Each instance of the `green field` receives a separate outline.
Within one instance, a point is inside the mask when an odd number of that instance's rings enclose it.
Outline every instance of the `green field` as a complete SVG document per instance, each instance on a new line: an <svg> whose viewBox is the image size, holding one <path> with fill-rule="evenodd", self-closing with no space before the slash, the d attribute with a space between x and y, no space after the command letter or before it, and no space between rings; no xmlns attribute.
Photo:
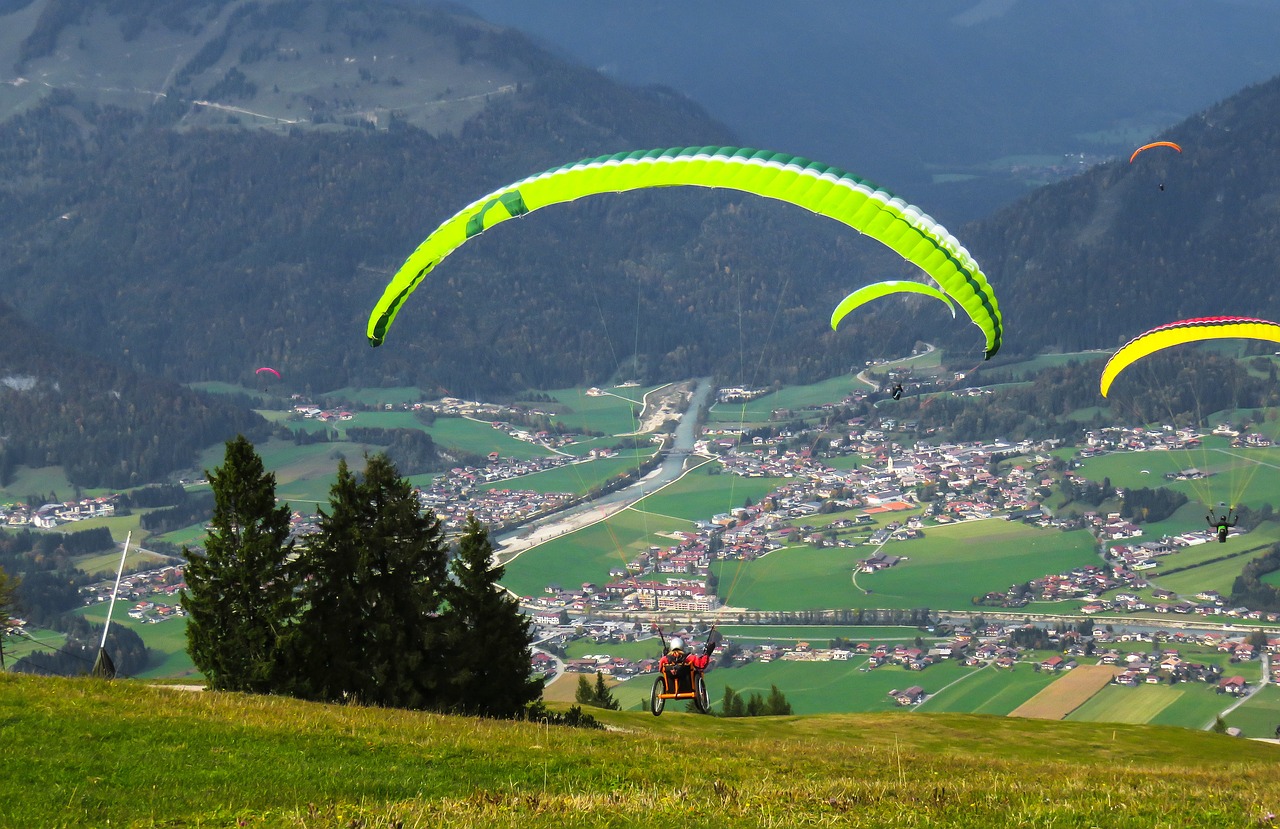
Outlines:
<svg viewBox="0 0 1280 829"><path fill-rule="evenodd" d="M1183 493L1194 503L1204 506L1225 502L1231 504L1245 503L1255 506L1280 499L1280 447L1249 449L1232 449L1224 437L1209 437L1203 449L1141 452L1117 452L1085 459L1078 473L1095 483L1109 478L1113 486L1121 488L1164 487ZM1209 478L1187 481L1165 481L1164 475L1192 467L1211 473Z"/></svg>
<svg viewBox="0 0 1280 829"><path fill-rule="evenodd" d="M717 627L726 637L738 642L778 643L808 641L815 647L825 647L834 638L845 638L857 643L889 642L893 643L912 642L919 636L929 643L940 639L915 627L899 626L783 625L743 625L721 624Z"/></svg>
<svg viewBox="0 0 1280 829"><path fill-rule="evenodd" d="M343 401L368 406L400 405L422 401L429 397L421 388L413 387L364 388L344 387L317 395L318 399L325 401Z"/></svg>
<svg viewBox="0 0 1280 829"><path fill-rule="evenodd" d="M790 386L743 404L713 404L709 412L708 421L712 423L769 422L773 410L784 409L793 411L809 406L815 406L827 403L838 403L854 391L869 391L870 387L852 375L843 375L806 386Z"/></svg>
<svg viewBox="0 0 1280 829"><path fill-rule="evenodd" d="M14 472L14 480L7 486L0 489L0 503L14 503L21 502L29 495L48 496L51 492L57 494L60 500L70 498L76 488L67 480L62 466L34 467L17 466ZM99 494L106 491L85 490L84 495Z"/></svg>
<svg viewBox="0 0 1280 829"><path fill-rule="evenodd" d="M783 610L833 608L921 608L962 610L971 607L971 597L1007 589L1008 585L1098 562L1090 535L1085 531L1060 532L994 519L926 529L926 538L885 545L885 552L910 559L875 574L858 574L856 588L851 577L856 561L870 555L874 547L834 548L793 547L774 552L752 563L726 562L717 567L721 596L728 605L763 610Z"/></svg>
<svg viewBox="0 0 1280 829"><path fill-rule="evenodd" d="M710 474L719 467L715 463L702 465L688 472L685 476L633 505L632 510L651 515L655 521L661 522L667 516L683 521L709 520L716 515L744 506L747 500L756 502L782 484L782 480L771 478L746 478L736 475Z"/></svg>
<svg viewBox="0 0 1280 829"><path fill-rule="evenodd" d="M735 506L741 506L746 497L758 499L777 485L769 479L748 479L730 475L708 475L696 470L608 519L541 545L522 554L508 564L502 584L522 596L539 595L549 583L571 588L585 582L606 583L610 569L623 568L632 557L650 546L671 547L678 541L659 533L694 530L694 520L706 520Z"/></svg>
<svg viewBox="0 0 1280 829"><path fill-rule="evenodd" d="M73 565L90 576L115 576L120 566L121 552L110 551L97 554L76 557ZM125 558L124 573L130 573L145 569L152 569L172 562L170 558L152 553L140 551L131 543L130 550Z"/></svg>
<svg viewBox="0 0 1280 829"><path fill-rule="evenodd" d="M933 713L958 712L1005 716L1049 685L1057 677L1052 673L1035 671L1030 664L1020 664L1012 669L1000 669L990 666L978 669L972 667L961 681L947 688L918 706L917 710ZM926 684L921 687L931 688Z"/></svg>
<svg viewBox="0 0 1280 829"><path fill-rule="evenodd" d="M1086 351L1066 353L1042 355L1020 362L1000 366L984 371L984 376L1008 377L1013 380L1024 380L1032 378L1046 369L1063 367L1072 363L1082 364L1097 361L1101 372L1101 363L1110 356L1110 352L1101 351Z"/></svg>
<svg viewBox="0 0 1280 829"><path fill-rule="evenodd" d="M891 711L901 708L889 695L889 691L919 684L931 693L974 671L953 661L946 661L920 672L906 670L900 666L890 665L864 671L868 661L865 656L855 656L846 661L809 662L775 661L768 663L752 663L738 668L718 668L707 673L706 680L713 711L719 710L726 684L740 694L758 693L767 697L774 684L782 691L796 714Z"/></svg>
<svg viewBox="0 0 1280 829"><path fill-rule="evenodd" d="M1275 738L1277 730L1280 726L1280 688L1273 684L1268 684L1257 691L1238 708L1223 718L1227 725L1240 728L1245 737L1254 737Z"/></svg>
<svg viewBox="0 0 1280 829"><path fill-rule="evenodd" d="M555 422L570 430L591 433L599 432L609 436L614 436L634 432L639 428L638 418L641 411L641 402L645 394L662 386L611 388L602 389L605 393L598 396L588 396L585 389L564 389L546 392L557 401L556 405L533 403L535 407L542 409L549 408L555 412Z"/></svg>
<svg viewBox="0 0 1280 829"><path fill-rule="evenodd" d="M1070 721L1110 722L1139 724L1174 725L1191 729L1202 729L1212 723L1216 715L1230 705L1233 699L1216 693L1216 685L1198 682L1169 685L1163 683L1154 685L1142 684L1132 688L1109 684L1065 718Z"/></svg>
<svg viewBox="0 0 1280 829"><path fill-rule="evenodd" d="M660 524L633 510L625 510L615 515L570 534L552 540L521 554L507 564L502 585L522 596L540 596L547 585L555 584L567 589L575 589L582 583L589 582L602 585L610 580L609 570L624 568L630 559L650 546L672 546L676 541L657 533L678 530L694 530L692 522L666 521Z"/></svg>
<svg viewBox="0 0 1280 829"><path fill-rule="evenodd" d="M634 470L648 458L652 456L652 452L643 455L627 452L615 457L572 463L553 469L483 485L481 490L527 490L545 493L571 493L581 495L619 475Z"/></svg>
<svg viewBox="0 0 1280 829"><path fill-rule="evenodd" d="M1040 827L1267 826L1280 798L1276 746L1183 729L911 712L724 719L685 714L675 705L657 719L646 713L593 711L611 729L596 731L349 705L320 705L275 696L180 692L139 683L55 679L0 674L0 712L6 725L6 750L0 753L0 826L119 826L476 827L539 829L674 825L695 820L732 829L791 826ZM768 674L719 670L735 688L768 690ZM839 684L832 673L812 670L812 684ZM880 684L914 675L896 671L873 681ZM866 684L855 691L872 696L882 696Z"/></svg>

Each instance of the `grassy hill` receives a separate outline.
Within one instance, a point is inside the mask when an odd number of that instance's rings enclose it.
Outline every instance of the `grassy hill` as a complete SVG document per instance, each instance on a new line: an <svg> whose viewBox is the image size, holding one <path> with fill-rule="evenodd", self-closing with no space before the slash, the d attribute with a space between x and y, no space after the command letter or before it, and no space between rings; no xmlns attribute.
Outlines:
<svg viewBox="0 0 1280 829"><path fill-rule="evenodd" d="M1267 826L1280 807L1279 746L1166 727L1050 722L960 715L890 714L721 720L680 713L648 714L599 712L609 731L593 731L217 693L190 693L135 684L39 678L0 674L0 714L7 749L0 756L0 824L15 826L291 826L322 827L670 825L696 815L697 824L722 826L869 825L973 827L1006 826Z"/></svg>

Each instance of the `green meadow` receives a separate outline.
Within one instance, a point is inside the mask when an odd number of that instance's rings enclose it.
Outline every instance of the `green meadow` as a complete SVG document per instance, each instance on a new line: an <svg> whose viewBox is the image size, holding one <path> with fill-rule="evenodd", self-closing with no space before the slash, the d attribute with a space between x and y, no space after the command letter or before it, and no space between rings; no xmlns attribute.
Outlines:
<svg viewBox="0 0 1280 829"><path fill-rule="evenodd" d="M1173 685L1161 684L1140 684L1135 687L1125 687L1112 684L1105 687L1065 718L1070 721L1114 722L1118 723L1172 725L1193 729L1203 729L1212 724L1216 715L1231 703L1231 698L1217 693L1215 684L1192 682Z"/></svg>
<svg viewBox="0 0 1280 829"><path fill-rule="evenodd" d="M609 388L602 389L603 394L596 396L588 396L585 389L563 389L546 392L557 402L553 405L537 403L531 404L539 409L548 408L555 412L555 422L570 430L592 433L598 432L613 436L634 432L640 427L639 420L644 395L662 386Z"/></svg>
<svg viewBox="0 0 1280 829"><path fill-rule="evenodd" d="M709 520L714 515L740 505L748 498L759 499L777 485L769 479L749 479L731 475L709 475L702 472L700 468L611 517L528 550L508 563L502 584L522 596L539 595L549 583L569 588L587 582L602 584L609 581L609 570L622 568L638 553L652 546L671 547L679 542L666 533L695 530L694 520Z"/></svg>
<svg viewBox="0 0 1280 829"><path fill-rule="evenodd" d="M1280 688L1273 684L1268 684L1249 697L1242 705L1223 718L1227 725L1240 728L1244 736L1251 737L1276 738L1280 723Z"/></svg>
<svg viewBox="0 0 1280 829"><path fill-rule="evenodd" d="M1100 372L1102 363L1110 356L1110 352L1086 351L1042 355L1026 360L993 368L983 373L994 376L1007 377L1013 380L1024 380L1033 378L1046 369L1062 367L1074 363L1081 364L1098 361Z"/></svg>
<svg viewBox="0 0 1280 829"><path fill-rule="evenodd" d="M791 643L805 641L816 647L825 647L834 638L846 638L855 643L898 643L913 642L918 636L931 643L939 639L915 627L897 626L783 625L743 625L721 624L717 627L726 637L736 642L757 643Z"/></svg>
<svg viewBox="0 0 1280 829"><path fill-rule="evenodd" d="M58 494L59 501L69 498L75 493L75 488L67 479L62 466L33 467L17 466L14 472L14 479L9 485L0 489L0 503L15 503L24 501L28 495L47 496L50 492ZM103 494L106 490L84 490L84 495Z"/></svg>
<svg viewBox="0 0 1280 829"><path fill-rule="evenodd" d="M748 478L736 475L718 474L719 466L713 462L702 464L677 481L647 496L632 506L632 510L650 515L657 521L669 517L682 521L710 520L714 516L745 505L747 501L757 502L782 484L782 480L773 478Z"/></svg>
<svg viewBox="0 0 1280 829"><path fill-rule="evenodd" d="M708 422L726 424L768 422L774 410L784 409L793 411L809 406L816 406L828 403L838 403L854 391L866 391L870 388L852 375L842 375L810 385L786 387L746 403L713 404L709 413Z"/></svg>
<svg viewBox="0 0 1280 829"><path fill-rule="evenodd" d="M1057 677L1052 673L1035 671L1030 664L1020 664L1012 669L999 669L992 666L968 669L969 673L917 707L917 711L933 713L956 712L1005 716L1044 689ZM922 677L922 688L931 689L926 677ZM929 668L925 673L931 672L934 668Z"/></svg>
<svg viewBox="0 0 1280 829"><path fill-rule="evenodd" d="M178 691L127 681L69 680L4 674L0 676L0 720L5 723L6 750L0 753L0 826L123 826L362 827L499 827L528 829L686 824L692 820L729 828L795 826L1036 827L1267 826L1280 805L1276 746L1209 733L1162 727L892 711L858 714L722 719L690 714L673 705L660 717L632 711L591 711L611 730L589 730L349 705L322 705L273 696ZM728 673L735 687L768 689L768 674ZM840 681L814 671L814 685ZM903 671L883 678L911 678Z"/></svg>
<svg viewBox="0 0 1280 829"><path fill-rule="evenodd" d="M425 400L430 397L421 389L417 387L365 388L345 387L316 395L318 399L326 401L342 401L367 406L401 405Z"/></svg>
<svg viewBox="0 0 1280 829"><path fill-rule="evenodd" d="M576 589L580 584L588 582L602 585L610 580L609 571L624 568L629 560L650 546L671 546L678 542L662 534L676 530L694 530L693 522L665 521L660 524L633 510L625 510L609 518L547 542L522 553L506 564L506 573L502 581L503 586L522 596L536 596L542 594L546 586L556 584L568 589Z"/></svg>
<svg viewBox="0 0 1280 829"><path fill-rule="evenodd" d="M992 591L1003 591L1012 584L1098 562L1090 535L1085 531L1059 532L996 519L927 528L925 538L885 545L885 553L908 558L894 567L872 574L859 573L855 587L852 570L857 561L872 554L874 547L835 548L793 547L775 551L754 562L725 562L717 567L721 597L731 606L765 610L837 608L921 608L961 610L972 608L971 598Z"/></svg>
<svg viewBox="0 0 1280 829"><path fill-rule="evenodd" d="M1141 452L1117 452L1086 459L1078 471L1085 478L1098 482L1109 479L1112 485L1119 488L1164 487L1181 492L1200 506L1244 503L1256 506L1275 499L1280 490L1280 447L1245 449L1229 448L1227 438L1211 437L1206 440L1204 449ZM1211 474L1206 479L1166 482L1164 475L1193 467Z"/></svg>
<svg viewBox="0 0 1280 829"><path fill-rule="evenodd" d="M625 452L616 457L571 463L557 468L483 485L481 490L526 490L544 493L570 493L582 495L617 476L634 470L648 458L652 456L652 452L643 455L632 452Z"/></svg>

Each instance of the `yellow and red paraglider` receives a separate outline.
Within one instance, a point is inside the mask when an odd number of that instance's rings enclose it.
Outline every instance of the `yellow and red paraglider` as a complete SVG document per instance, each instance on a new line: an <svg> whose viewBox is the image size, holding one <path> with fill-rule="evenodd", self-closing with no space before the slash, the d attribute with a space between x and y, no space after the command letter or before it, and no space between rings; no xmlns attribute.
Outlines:
<svg viewBox="0 0 1280 829"><path fill-rule="evenodd" d="M1280 342L1280 324L1266 320L1243 317L1220 316L1188 319L1162 325L1137 336L1118 349L1105 365L1100 380L1100 390L1103 397L1107 396L1113 382L1120 373L1137 361L1158 351L1185 343L1223 339L1249 339Z"/></svg>

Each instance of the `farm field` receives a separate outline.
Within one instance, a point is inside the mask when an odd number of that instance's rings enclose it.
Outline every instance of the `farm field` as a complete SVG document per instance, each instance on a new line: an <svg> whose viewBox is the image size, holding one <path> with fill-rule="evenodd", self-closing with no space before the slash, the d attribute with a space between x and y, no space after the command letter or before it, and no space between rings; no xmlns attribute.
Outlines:
<svg viewBox="0 0 1280 829"><path fill-rule="evenodd" d="M625 452L614 458L604 458L573 463L554 469L483 485L481 490L525 490L547 493L565 492L581 495L619 475L635 469L654 453L650 452L642 453Z"/></svg>
<svg viewBox="0 0 1280 829"><path fill-rule="evenodd" d="M670 517L684 521L709 520L716 515L744 505L747 500L757 501L781 485L782 480L773 478L746 478L736 475L710 474L719 469L718 464L703 461L701 466L688 472L684 477L653 493L633 505L631 509L657 518Z"/></svg>
<svg viewBox="0 0 1280 829"><path fill-rule="evenodd" d="M994 375L1007 376L1015 380L1029 379L1045 369L1061 367L1073 363L1082 364L1095 361L1099 362L1099 372L1101 368L1101 363L1109 357L1111 352L1107 351L1085 351L1056 354L1041 355L1028 360L1003 366L990 372Z"/></svg>
<svg viewBox="0 0 1280 829"><path fill-rule="evenodd" d="M1061 532L993 519L926 529L926 538L885 545L885 551L909 559L877 574L857 574L857 588L852 581L852 567L872 553L873 547L837 548L793 547L779 550L751 563L725 562L717 567L721 595L730 606L764 610L877 607L898 608L965 609L971 607L971 598L995 590L1004 590L1011 584L1097 562L1090 535L1085 531Z"/></svg>
<svg viewBox="0 0 1280 829"><path fill-rule="evenodd" d="M567 586L590 582L601 584L609 581L608 571L624 567L631 558L651 545L672 547L676 540L660 533L694 529L695 520L708 520L716 514L742 505L747 498L758 499L778 485L773 479L704 474L699 468L614 516L526 551L508 564L502 584L522 596L538 595L550 583Z"/></svg>
<svg viewBox="0 0 1280 829"><path fill-rule="evenodd" d="M419 427L428 432L436 444L483 458L493 452L498 452L499 456L523 459L548 456L554 453L547 448L510 437L505 431L493 428L489 422L453 417L439 417L429 428L419 423Z"/></svg>
<svg viewBox="0 0 1280 829"><path fill-rule="evenodd" d="M743 625L721 624L717 626L725 637L736 642L757 643L810 642L815 648L824 647L834 638L845 638L855 643L862 642L873 643L884 642L896 643L913 642L919 636L927 643L941 641L941 638L926 633L915 627L901 626L782 625Z"/></svg>
<svg viewBox="0 0 1280 829"><path fill-rule="evenodd" d="M754 663L734 668L720 668L707 672L706 680L713 711L719 710L726 685L742 696L756 692L767 697L773 684L782 691L796 714L885 711L900 710L900 706L887 694L891 691L918 684L931 694L974 671L951 660L932 666L923 672L909 671L899 666L888 666L862 671L867 663L866 656L843 661L809 662L775 661L767 664Z"/></svg>
<svg viewBox="0 0 1280 829"><path fill-rule="evenodd" d="M1081 665L1063 674L1056 675L1054 680L1033 697L1012 711L1010 716L1057 720L1062 719L1090 699L1122 669L1095 664L1091 665Z"/></svg>
<svg viewBox="0 0 1280 829"><path fill-rule="evenodd" d="M73 565L92 577L114 577L120 567L121 551L112 551L76 557ZM135 541L131 541L130 549L125 559L124 572L129 573L143 569L152 569L174 561L168 557L135 549Z"/></svg>
<svg viewBox="0 0 1280 829"><path fill-rule="evenodd" d="M623 568L634 555L652 545L670 546L676 542L660 533L676 530L693 530L693 522L667 521L660 524L640 513L629 509L570 534L557 538L526 551L507 563L502 585L521 596L540 596L548 584L555 584L572 589L585 582L601 584L611 581L608 571Z"/></svg>
<svg viewBox="0 0 1280 829"><path fill-rule="evenodd" d="M839 402L854 391L866 391L870 388L851 374L846 374L808 385L786 387L746 403L715 403L710 409L708 421L714 423L769 422L773 410L782 409L795 411L805 407Z"/></svg>
<svg viewBox="0 0 1280 829"><path fill-rule="evenodd" d="M1111 722L1140 724L1173 725L1193 729L1204 729L1213 722L1215 716L1233 702L1232 698L1216 693L1215 687L1205 683L1193 682L1174 685L1161 684L1155 685L1142 684L1132 688L1108 685L1065 718L1071 721Z"/></svg>
<svg viewBox="0 0 1280 829"><path fill-rule="evenodd" d="M952 712L1006 716L1050 684L1056 677L1051 673L1034 671L1030 664L1021 664L1011 670L988 667L977 669L969 669L971 673L918 706L918 710L931 713Z"/></svg>
<svg viewBox="0 0 1280 829"><path fill-rule="evenodd" d="M74 492L74 487L67 479L62 466L32 467L17 466L14 472L14 479L7 487L0 487L0 503L21 502L32 494L45 496L52 492L57 494L60 499L68 497ZM93 494L103 494L106 490L83 490L86 496Z"/></svg>
<svg viewBox="0 0 1280 829"><path fill-rule="evenodd" d="M1229 448L1227 438L1212 436L1205 439L1204 448L1191 450L1136 452L1116 452L1085 459L1077 472L1095 483L1109 478L1113 486L1121 488L1154 488L1162 486L1181 492L1200 507L1221 502L1249 504L1255 506L1275 498L1275 493L1280 493L1280 447L1237 449ZM1166 481L1164 475L1192 467L1211 473L1210 477L1198 480Z"/></svg>
<svg viewBox="0 0 1280 829"><path fill-rule="evenodd" d="M640 414L644 395L663 386L643 387L615 387L601 390L606 393L596 396L588 396L585 389L560 389L547 392L559 405L549 407L556 410L555 422L569 429L591 433L598 432L613 436L634 432L639 426L638 418ZM543 408L548 404L532 403L534 407Z"/></svg>
<svg viewBox="0 0 1280 829"><path fill-rule="evenodd" d="M353 387L345 387L316 395L319 400L337 400L369 406L399 405L421 401L430 398L421 388L413 387L363 388Z"/></svg>
<svg viewBox="0 0 1280 829"><path fill-rule="evenodd" d="M4 655L6 667L10 667L19 659L33 652L51 653L59 648L66 640L65 635L53 630L28 628L29 637L7 637L4 642Z"/></svg>
<svg viewBox="0 0 1280 829"><path fill-rule="evenodd" d="M1275 738L1280 725L1280 688L1271 683L1260 689L1235 710L1223 718L1227 726L1240 728L1245 737L1255 737Z"/></svg>

